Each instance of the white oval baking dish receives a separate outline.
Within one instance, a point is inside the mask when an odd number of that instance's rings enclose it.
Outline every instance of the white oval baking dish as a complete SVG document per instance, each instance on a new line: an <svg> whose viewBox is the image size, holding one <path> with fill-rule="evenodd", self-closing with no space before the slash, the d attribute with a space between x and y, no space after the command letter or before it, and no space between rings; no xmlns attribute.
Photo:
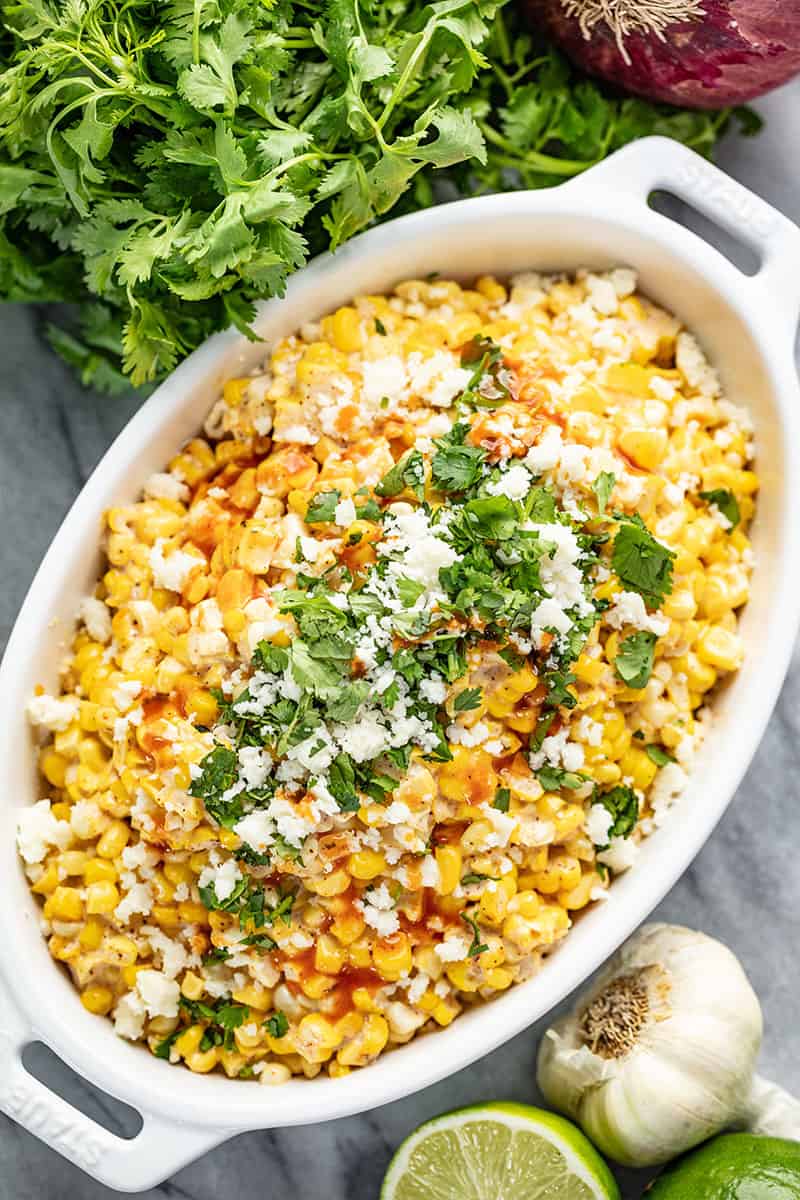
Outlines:
<svg viewBox="0 0 800 1200"><path fill-rule="evenodd" d="M539 974L432 1036L418 1039L345 1078L293 1081L276 1089L176 1069L116 1037L109 1022L85 1012L71 984L50 958L38 926L38 910L15 855L15 810L39 797L35 759L23 709L37 682L53 688L77 607L97 576L100 515L108 505L132 500L142 484L198 428L226 378L254 367L267 349L230 332L214 337L183 363L142 408L103 459L65 520L31 586L0 669L4 716L0 731L2 892L5 930L0 949L0 1109L99 1180L122 1191L144 1190L237 1131L327 1120L381 1105L433 1083L484 1055L544 1014L595 969L652 909L690 863L723 812L756 749L788 665L797 625L800 546L800 394L792 356L800 302L800 230L755 196L676 142L654 137L630 146L574 181L550 191L495 195L403 217L356 238L333 257L322 257L292 279L286 298L263 305L256 323L267 344L357 293L379 291L401 279L437 271L454 276L631 265L639 272L641 290L682 317L719 368L731 399L750 408L755 422L762 491L753 537L757 558L752 597L740 625L748 651L743 669L716 703L716 723L691 783L666 825L646 842L635 869L615 882L608 901L585 915ZM138 1109L145 1121L139 1134L128 1142L99 1127L25 1072L20 1055L26 1043L40 1038L87 1080ZM759 249L761 270L747 277L704 241L647 207L647 196L658 187L676 193Z"/></svg>

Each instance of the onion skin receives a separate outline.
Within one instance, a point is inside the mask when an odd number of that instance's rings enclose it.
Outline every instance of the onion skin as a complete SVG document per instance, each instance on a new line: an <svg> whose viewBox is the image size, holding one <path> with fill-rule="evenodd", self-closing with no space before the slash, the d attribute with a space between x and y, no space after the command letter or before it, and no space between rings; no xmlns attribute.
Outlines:
<svg viewBox="0 0 800 1200"><path fill-rule="evenodd" d="M624 38L624 54L613 31L602 19L595 24L588 39L582 33L578 18L567 15L560 0L524 0L533 26L541 28L581 69L647 99L688 107L714 109L748 102L787 81L800 70L800 0L703 0L704 14L668 25L662 40L652 33L634 32ZM648 0L638 0L646 10Z"/></svg>

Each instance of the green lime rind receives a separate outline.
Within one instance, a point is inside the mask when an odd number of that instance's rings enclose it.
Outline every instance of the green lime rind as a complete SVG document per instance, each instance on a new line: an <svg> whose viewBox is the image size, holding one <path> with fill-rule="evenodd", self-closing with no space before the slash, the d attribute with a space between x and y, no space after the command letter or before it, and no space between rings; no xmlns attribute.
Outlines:
<svg viewBox="0 0 800 1200"><path fill-rule="evenodd" d="M488 1196L513 1196L515 1200L537 1200L545 1196L566 1200L619 1200L619 1191L610 1170L586 1137L567 1119L534 1107L510 1102L480 1104L446 1113L423 1124L402 1143L388 1167L379 1200L484 1200Z"/></svg>
<svg viewBox="0 0 800 1200"><path fill-rule="evenodd" d="M742 1133L720 1135L671 1164L653 1183L647 1193L647 1200L800 1200L800 1143L782 1139Z"/></svg>

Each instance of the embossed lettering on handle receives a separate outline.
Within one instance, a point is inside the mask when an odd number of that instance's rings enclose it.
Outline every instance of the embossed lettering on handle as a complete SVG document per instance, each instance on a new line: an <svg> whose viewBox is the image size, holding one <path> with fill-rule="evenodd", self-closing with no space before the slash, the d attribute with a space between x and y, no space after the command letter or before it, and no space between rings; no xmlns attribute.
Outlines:
<svg viewBox="0 0 800 1200"><path fill-rule="evenodd" d="M228 1130L182 1125L144 1113L142 1130L133 1139L123 1139L108 1131L57 1095L25 1070L21 1060L21 1051L36 1035L23 1021L9 999L0 1009L4 1028L0 1028L0 1110L94 1178L114 1188L129 1191L145 1190L160 1183L183 1165L230 1136ZM0 981L0 1001L9 995Z"/></svg>
<svg viewBox="0 0 800 1200"><path fill-rule="evenodd" d="M760 241L770 237L777 229L782 219L779 213L754 194L727 177L700 158L695 161L684 161L677 167L674 178L675 187L679 194L691 197L709 216L714 217L722 224L750 233Z"/></svg>
<svg viewBox="0 0 800 1200"><path fill-rule="evenodd" d="M81 1113L74 1117L55 1106L53 1094L45 1090L33 1079L30 1084L18 1078L0 1087L0 1109L29 1131L89 1173L100 1164L105 1149L101 1142L100 1131L96 1134L80 1119Z"/></svg>
<svg viewBox="0 0 800 1200"><path fill-rule="evenodd" d="M761 268L752 276L741 275L742 286L757 289L775 319L771 327L792 352L800 308L800 228L756 194L684 145L672 139L658 136L643 139L629 144L586 172L561 186L576 191L600 187L645 201L652 191L660 189L671 191L731 233L749 243L761 256Z"/></svg>

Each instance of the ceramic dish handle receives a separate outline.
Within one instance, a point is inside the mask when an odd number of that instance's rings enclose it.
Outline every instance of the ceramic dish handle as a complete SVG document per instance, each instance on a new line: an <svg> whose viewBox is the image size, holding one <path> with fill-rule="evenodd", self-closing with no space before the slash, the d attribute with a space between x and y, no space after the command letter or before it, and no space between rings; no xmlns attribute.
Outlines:
<svg viewBox="0 0 800 1200"><path fill-rule="evenodd" d="M141 1191L159 1183L183 1166L230 1136L226 1131L185 1125L143 1113L143 1126L135 1137L126 1139L113 1134L57 1095L24 1068L21 1057L24 1047L36 1039L36 1034L19 1015L8 991L0 984L0 1110L94 1178L114 1189L129 1192Z"/></svg>
<svg viewBox="0 0 800 1200"><path fill-rule="evenodd" d="M678 196L730 233L756 249L761 259L760 267L754 276L742 275L743 286L758 287L769 300L772 307L784 315L790 337L794 341L800 312L800 228L761 198L702 157L675 140L663 137L649 137L630 144L587 172L586 179L645 199L652 191L662 188ZM580 186L581 176L567 186Z"/></svg>

